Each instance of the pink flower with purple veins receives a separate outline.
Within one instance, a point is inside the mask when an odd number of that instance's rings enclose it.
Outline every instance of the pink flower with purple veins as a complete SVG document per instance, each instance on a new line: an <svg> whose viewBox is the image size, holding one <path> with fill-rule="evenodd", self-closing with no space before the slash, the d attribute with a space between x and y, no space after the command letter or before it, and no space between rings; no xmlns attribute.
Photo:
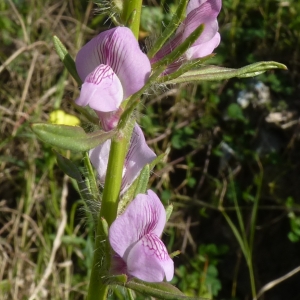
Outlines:
<svg viewBox="0 0 300 300"><path fill-rule="evenodd" d="M83 82L81 89L80 95L76 102L79 106L84 106L88 105L95 110L102 124L103 129L107 131L111 130L117 126L122 110L120 107L121 102L136 92L143 87L147 80L151 71L150 61L140 48L138 42L129 28L123 27L117 27L101 33L86 44L78 53L76 59L76 66L79 76ZM156 156L146 143L142 130L136 124L125 161L121 191L122 194L137 177L144 166L152 161ZM109 155L111 140L107 140L106 142L89 151L90 160L97 171L101 183L104 184L105 180Z"/></svg>
<svg viewBox="0 0 300 300"><path fill-rule="evenodd" d="M101 33L81 48L76 57L76 68L79 76L83 82L80 95L76 102L79 106L84 106L88 105L93 109L99 112L110 112L118 109L122 101L126 99L144 86L150 74L151 70L150 62L146 55L140 49L138 42L129 28L125 27L117 27Z"/></svg>
<svg viewBox="0 0 300 300"><path fill-rule="evenodd" d="M220 35L218 31L218 24L217 17L221 9L222 4L222 0L190 0L187 6L186 17L175 33L175 36L160 49L151 60L152 64L157 62L170 53L186 39L196 28L202 24L204 24L204 29L202 33L199 37L190 47L181 58L169 65L163 74L169 74L177 70L181 66L184 61L203 57L208 55L220 44Z"/></svg>
<svg viewBox="0 0 300 300"><path fill-rule="evenodd" d="M168 254L167 250L160 238L166 223L166 212L160 200L153 191L148 190L146 194L138 194L134 200L129 204L124 213L119 216L112 224L109 230L109 241L112 248L116 253L112 258L112 265L111 272L114 274L120 274L124 273L130 276L149 282L160 282L164 280L171 281L174 275L174 265L173 261Z"/></svg>

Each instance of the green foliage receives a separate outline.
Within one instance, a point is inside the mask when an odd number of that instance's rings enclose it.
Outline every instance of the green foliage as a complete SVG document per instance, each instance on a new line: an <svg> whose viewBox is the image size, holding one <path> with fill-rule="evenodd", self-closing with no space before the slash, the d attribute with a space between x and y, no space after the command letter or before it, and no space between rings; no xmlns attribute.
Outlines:
<svg viewBox="0 0 300 300"><path fill-rule="evenodd" d="M188 263L180 266L176 271L176 276L173 282L178 284L179 288L185 293L190 296L199 297L212 298L217 295L221 289L222 285L218 277L218 273L217 266L222 255L226 254L229 248L225 245L218 246L214 244L202 244L199 248L197 253L194 257L189 259Z"/></svg>
<svg viewBox="0 0 300 300"><path fill-rule="evenodd" d="M300 216L298 216L292 211L290 211L288 215L290 222L290 227L291 229L288 235L289 240L294 243L300 241ZM293 207L294 203L294 199L292 197L288 197L288 198L286 201L286 205L289 209Z"/></svg>
<svg viewBox="0 0 300 300"><path fill-rule="evenodd" d="M227 110L227 114L230 119L235 120L240 120L245 122L246 120L243 114L243 112L241 108L238 104L234 103L232 103L228 106Z"/></svg>

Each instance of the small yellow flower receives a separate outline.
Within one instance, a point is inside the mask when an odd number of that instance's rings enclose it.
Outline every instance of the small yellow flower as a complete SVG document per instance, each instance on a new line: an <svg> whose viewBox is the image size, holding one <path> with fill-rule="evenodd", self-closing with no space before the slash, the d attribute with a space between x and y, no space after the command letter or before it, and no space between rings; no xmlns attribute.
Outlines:
<svg viewBox="0 0 300 300"><path fill-rule="evenodd" d="M66 113L62 110L56 110L50 113L49 122L53 124L57 124L74 126L78 126L80 125L80 121L77 117Z"/></svg>

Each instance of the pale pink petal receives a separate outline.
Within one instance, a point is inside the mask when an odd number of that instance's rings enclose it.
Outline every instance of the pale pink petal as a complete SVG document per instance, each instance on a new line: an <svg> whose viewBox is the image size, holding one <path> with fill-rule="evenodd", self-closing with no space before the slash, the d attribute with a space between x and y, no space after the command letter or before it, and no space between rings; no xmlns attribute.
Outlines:
<svg viewBox="0 0 300 300"><path fill-rule="evenodd" d="M101 184L104 184L105 180L109 155L111 140L108 140L101 144L95 148L90 150L89 153L89 157L92 164L96 170L97 171L99 180Z"/></svg>
<svg viewBox="0 0 300 300"><path fill-rule="evenodd" d="M150 149L146 142L144 135L140 127L136 123L135 125L131 139L129 149L125 159L124 170L124 174L122 182L122 194L130 186L137 177L146 164L150 163L154 160L156 156L154 152Z"/></svg>
<svg viewBox="0 0 300 300"><path fill-rule="evenodd" d="M138 42L129 28L125 27L117 27L101 33L86 44L78 53L76 59L76 66L78 74L82 80L99 65L102 64L110 66L121 82L124 90L123 99L125 99L143 87L149 76L151 71L151 67L150 62L146 55L140 49Z"/></svg>
<svg viewBox="0 0 300 300"><path fill-rule="evenodd" d="M107 112L116 110L120 105L123 99L123 89L121 83L119 79L113 71L108 65L100 65L87 75L81 88L80 96L76 101L77 105L84 106L89 105L93 109L98 111Z"/></svg>
<svg viewBox="0 0 300 300"><path fill-rule="evenodd" d="M220 36L218 32L218 24L217 17L221 9L222 1L220 0L191 0L187 7L187 16L177 29L175 36L168 41L151 60L151 63L155 63L160 60L166 55L172 52L173 50L190 36L196 28L202 24L204 25L204 29L202 33L199 37L181 58L176 61L171 63L162 74L163 75L169 74L174 72L181 66L183 62L189 59L202 57L211 54L213 50L217 47L220 41Z"/></svg>
<svg viewBox="0 0 300 300"><path fill-rule="evenodd" d="M206 2L211 3L212 7L214 7L214 10L219 11L220 11L222 3L222 1L220 0L190 0L187 6L187 12L185 13L189 14L192 10L196 9Z"/></svg>
<svg viewBox="0 0 300 300"><path fill-rule="evenodd" d="M197 44L204 43L210 40L215 35L218 30L218 24L217 19L218 12L213 10L209 3L204 3L203 5L196 9L190 12L187 17L182 24L184 28L183 31L183 40L189 37L192 32L199 26L204 23L204 29L202 33L196 42Z"/></svg>
<svg viewBox="0 0 300 300"><path fill-rule="evenodd" d="M212 53L215 48L219 45L220 41L220 34L217 32L213 38L209 41L205 43L199 44L201 45L196 45L189 48L185 54L187 59L189 60L203 57L208 55Z"/></svg>
<svg viewBox="0 0 300 300"><path fill-rule="evenodd" d="M148 189L147 194L138 194L133 201L129 204L124 213L119 216L112 224L109 230L109 240L111 246L116 253L126 261L131 248L136 243L146 235L152 233L158 236L162 234L166 221L166 214L163 206L161 202L154 192Z"/></svg>
<svg viewBox="0 0 300 300"><path fill-rule="evenodd" d="M190 0L188 3L186 10L186 15L188 15L192 10L196 9L204 3L208 1L206 0Z"/></svg>
<svg viewBox="0 0 300 300"><path fill-rule="evenodd" d="M165 246L161 240L156 235L151 233L146 235L130 249L129 253L126 260L127 266L127 272L131 275L145 281L150 282L160 282L164 280L165 277L167 281L172 280L174 273L174 265L173 261L168 254L167 250Z"/></svg>

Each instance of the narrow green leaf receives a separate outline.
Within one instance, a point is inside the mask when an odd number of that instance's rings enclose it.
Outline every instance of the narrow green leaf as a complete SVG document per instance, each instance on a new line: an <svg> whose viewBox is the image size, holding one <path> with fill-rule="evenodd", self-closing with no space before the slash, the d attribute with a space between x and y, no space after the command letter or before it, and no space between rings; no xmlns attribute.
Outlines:
<svg viewBox="0 0 300 300"><path fill-rule="evenodd" d="M173 211L173 205L171 204L167 206L166 211L166 221L168 221Z"/></svg>
<svg viewBox="0 0 300 300"><path fill-rule="evenodd" d="M287 70L287 67L280 63L271 61L269 62L258 62L238 69L226 68L215 66L211 66L213 65L203 67L199 69L190 71L174 79L169 80L165 80L164 77L160 77L161 82L168 84L172 84L188 82L195 81L205 81L220 80L229 79L233 77L241 77L239 78L255 76L260 74L270 69L280 69Z"/></svg>
<svg viewBox="0 0 300 300"><path fill-rule="evenodd" d="M75 164L70 160L63 156L59 153L57 151L53 150L53 151L55 154L57 159L57 163L60 169L66 174L77 181L82 181L83 179L80 171L76 164Z"/></svg>
<svg viewBox="0 0 300 300"><path fill-rule="evenodd" d="M73 59L69 54L67 50L60 40L57 36L54 36L53 38L53 42L57 53L64 65L72 76L77 82L81 87L82 83L82 82L77 72L75 63Z"/></svg>
<svg viewBox="0 0 300 300"><path fill-rule="evenodd" d="M112 138L116 131L114 130L108 132L100 131L96 131L92 133L85 133L81 127L43 123L36 123L31 125L31 128L36 135L43 141L53 146L58 147L62 149L70 150L76 152L80 152L87 151L95 147L104 142L108 139Z"/></svg>
<svg viewBox="0 0 300 300"><path fill-rule="evenodd" d="M156 283L151 283L142 281L136 278L132 279L125 283L121 284L117 282L114 282L115 284L124 286L140 293L160 299L171 300L206 300L203 298L198 298L186 296L178 289L174 286L166 282Z"/></svg>
<svg viewBox="0 0 300 300"><path fill-rule="evenodd" d="M150 171L159 163L163 161L167 155L168 154L165 153L161 154L154 159L149 165L150 169Z"/></svg>

